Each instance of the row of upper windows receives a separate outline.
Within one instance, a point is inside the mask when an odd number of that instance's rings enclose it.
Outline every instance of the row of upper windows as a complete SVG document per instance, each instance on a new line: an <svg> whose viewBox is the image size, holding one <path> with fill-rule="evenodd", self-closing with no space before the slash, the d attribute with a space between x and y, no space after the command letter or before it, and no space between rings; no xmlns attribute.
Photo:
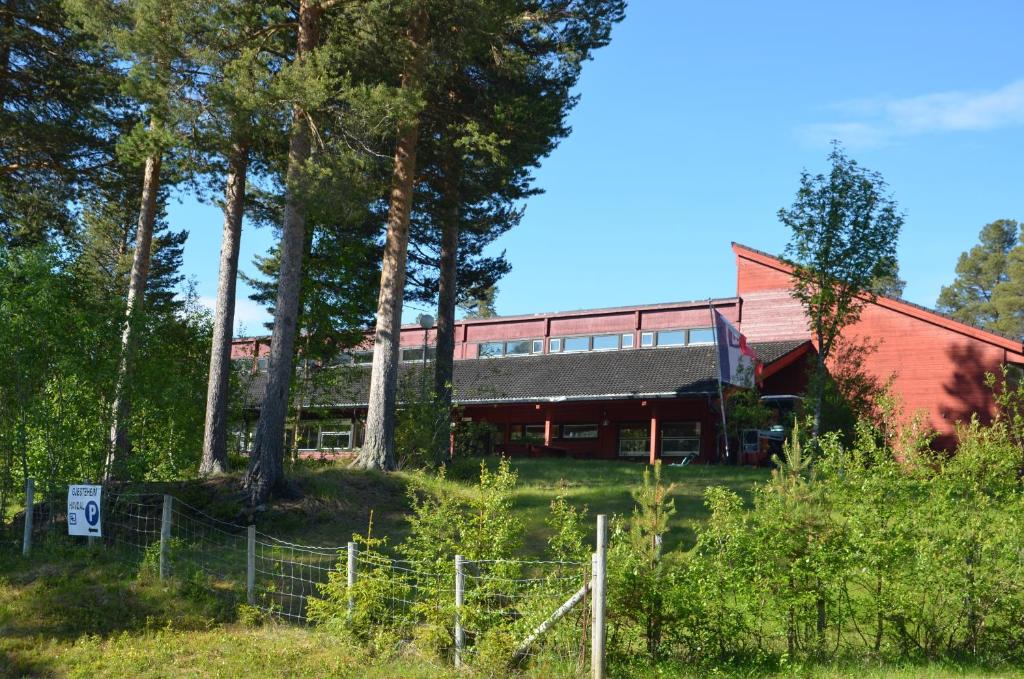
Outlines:
<svg viewBox="0 0 1024 679"><path fill-rule="evenodd" d="M556 337L548 339L548 353L565 353L630 349L634 347L634 335L630 333ZM640 347L674 347L714 343L713 328L701 328L649 331L640 332ZM544 339L522 339L518 340L483 342L478 344L478 357L483 358L537 354L544 353ZM373 359L373 351L353 351L339 354L326 365L371 364ZM404 347L400 354L402 362L418 362L424 360L424 347ZM267 356L256 358L256 372L267 372L270 362ZM245 369L252 369L252 358L233 358L234 363ZM426 346L426 360L434 360L436 356L436 346ZM303 369L316 365L314 361L303 359L299 367Z"/></svg>
<svg viewBox="0 0 1024 679"><path fill-rule="evenodd" d="M634 335L630 333L580 336L555 337L548 339L548 353L563 353L630 349L634 347ZM640 346L645 348L654 347L673 347L709 344L714 343L713 328L699 328L652 331L645 331L640 333ZM482 342L478 344L478 357L485 358L508 356L517 356L544 353L544 339L526 339L521 340Z"/></svg>
<svg viewBox="0 0 1024 679"><path fill-rule="evenodd" d="M315 367L328 367L341 365L356 364L360 365L373 363L373 351L366 351L344 352L337 355L325 363L309 359L300 359L298 366L299 370L304 370ZM404 362L419 362L424 360L424 347L405 348L401 350L400 360ZM253 366L253 359L249 357L231 359L233 364L243 370L251 370ZM256 359L255 368L257 372L264 373L269 370L270 362L269 356L263 356ZM426 360L434 360L436 356L436 346L426 346Z"/></svg>

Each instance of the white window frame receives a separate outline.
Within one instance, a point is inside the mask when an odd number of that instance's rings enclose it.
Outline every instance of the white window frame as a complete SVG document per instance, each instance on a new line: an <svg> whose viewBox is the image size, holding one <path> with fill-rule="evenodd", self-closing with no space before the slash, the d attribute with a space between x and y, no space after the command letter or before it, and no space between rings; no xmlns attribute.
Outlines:
<svg viewBox="0 0 1024 679"><path fill-rule="evenodd" d="M655 333L652 331L645 331L641 333L640 344L641 348L650 348L655 346Z"/></svg>
<svg viewBox="0 0 1024 679"><path fill-rule="evenodd" d="M599 425L596 423L566 423L561 425L560 435L559 439L566 440L595 440L599 438ZM587 431L592 431L594 435L580 436L571 436L566 434L567 430L577 429Z"/></svg>
<svg viewBox="0 0 1024 679"><path fill-rule="evenodd" d="M613 351L621 349L621 337L617 334L601 334L599 335L594 335L590 336L590 341L589 343L591 351ZM615 346L606 348L596 348L596 341L598 337L611 337L615 339Z"/></svg>
<svg viewBox="0 0 1024 679"><path fill-rule="evenodd" d="M617 434L617 452L619 457L648 457L650 452L650 430L646 429L646 435L643 440L646 442L643 450L635 450L623 451L623 441L641 441L640 437L631 437L624 439L622 435L623 428L620 424ZM643 429L642 425L637 426L627 426L628 429Z"/></svg>
<svg viewBox="0 0 1024 679"><path fill-rule="evenodd" d="M567 337L563 337L562 348L563 353L580 353L587 352L592 350L592 336L571 336ZM566 346L566 340L571 340L574 339L581 339L586 340L587 347L583 349L568 349Z"/></svg>
<svg viewBox="0 0 1024 679"><path fill-rule="evenodd" d="M620 348L625 349L630 349L634 347L634 337L633 333L623 333L620 338Z"/></svg>
<svg viewBox="0 0 1024 679"><path fill-rule="evenodd" d="M700 327L698 328L692 328L687 330L687 345L695 345L700 346L714 344L714 339L713 334L715 329L711 327ZM691 339L691 336L694 331L708 331L712 334L710 339L702 341L695 341Z"/></svg>
<svg viewBox="0 0 1024 679"><path fill-rule="evenodd" d="M556 353L562 351L562 337L557 337L555 338L549 338L548 344L549 346L549 353Z"/></svg>

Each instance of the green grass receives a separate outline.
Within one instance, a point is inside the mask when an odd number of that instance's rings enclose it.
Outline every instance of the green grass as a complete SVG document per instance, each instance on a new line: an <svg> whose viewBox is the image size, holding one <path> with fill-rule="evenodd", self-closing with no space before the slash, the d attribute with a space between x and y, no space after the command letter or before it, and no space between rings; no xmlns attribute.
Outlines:
<svg viewBox="0 0 1024 679"><path fill-rule="evenodd" d="M412 647L387 646L381 653L320 630L266 621L255 629L238 622L237 594L173 580L162 583L146 572L141 555L56 542L38 544L29 560L14 552L0 553L0 676L217 677L334 676L367 679L402 677L429 679L452 676L452 669L416 655ZM301 465L292 472L303 498L275 504L256 518L262 531L284 539L316 545L342 545L356 532L364 532L372 509L375 534L390 536L392 546L407 534L408 486L416 481L439 493L469 494L479 461L466 460L453 465L444 481L405 472L388 475L350 470L337 465ZM517 460L512 464L519 476L514 508L525 527L523 554L542 556L548 534L545 522L551 500L562 494L575 506L587 506L591 518L598 513L627 515L633 506L629 490L640 482L645 465L595 461ZM702 500L707 486L724 485L749 498L753 484L766 480L766 471L727 467L695 466L664 469L665 480L676 485L673 494L677 510L667 539L668 545L692 546L697 527L708 517ZM815 679L858 677L865 679L944 679L948 677L1024 677L1021 670L983 670L942 665L916 667L843 667L789 668L770 676ZM234 519L238 513L237 477L213 481L147 485L136 490L173 494L221 519ZM634 676L655 678L711 676L762 677L764 672L737 670L717 675L684 667L663 667ZM564 676L547 669L536 669L530 677Z"/></svg>
<svg viewBox="0 0 1024 679"><path fill-rule="evenodd" d="M444 483L409 471L389 475L348 469L334 464L301 465L293 476L303 495L301 500L276 504L257 519L260 530L293 541L316 545L344 545L355 532L366 533L372 509L375 535L387 536L392 546L407 535L408 486L417 480L439 493L468 494L479 470L480 460L462 460L451 467ZM544 523L552 500L561 495L578 508L586 506L592 522L597 513L627 515L633 507L630 490L640 484L646 465L609 461L571 461L544 459L519 459L511 463L519 478L515 498L515 512L525 526L524 555L541 556L549 533ZM664 480L676 484L673 494L677 511L666 539L668 547L693 545L696 526L707 518L703 492L711 485L724 485L748 498L753 484L768 479L766 470L700 465L664 468Z"/></svg>

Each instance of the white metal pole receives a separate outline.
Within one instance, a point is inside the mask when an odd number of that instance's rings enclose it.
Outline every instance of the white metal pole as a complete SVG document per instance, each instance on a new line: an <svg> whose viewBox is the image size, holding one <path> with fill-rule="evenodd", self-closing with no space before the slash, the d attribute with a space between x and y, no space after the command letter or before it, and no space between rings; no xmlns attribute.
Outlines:
<svg viewBox="0 0 1024 679"><path fill-rule="evenodd" d="M455 609L454 633L455 641L455 667L461 667L462 663L462 653L464 649L464 631L462 627L461 616L461 609L464 603L464 561L462 555L455 555Z"/></svg>
<svg viewBox="0 0 1024 679"><path fill-rule="evenodd" d="M247 531L247 601L249 605L255 605L256 600L255 591L255 555L256 533L255 525L249 525Z"/></svg>
<svg viewBox="0 0 1024 679"><path fill-rule="evenodd" d="M591 586L592 606L591 671L592 679L604 679L605 673L605 579L607 544L607 516L602 514L597 517L596 549L592 556L592 581Z"/></svg>
<svg viewBox="0 0 1024 679"><path fill-rule="evenodd" d="M348 615L351 619L354 609L354 602L353 589L356 583L357 551L357 546L355 542L351 541L347 543L347 569Z"/></svg>
<svg viewBox="0 0 1024 679"><path fill-rule="evenodd" d="M28 556L30 552L33 528L34 508L34 479L26 478L23 544L23 556Z"/></svg>
<svg viewBox="0 0 1024 679"><path fill-rule="evenodd" d="M163 502L161 528L159 562L159 576L161 580L166 579L169 574L169 558L172 516L172 508L173 496L164 494L163 498Z"/></svg>

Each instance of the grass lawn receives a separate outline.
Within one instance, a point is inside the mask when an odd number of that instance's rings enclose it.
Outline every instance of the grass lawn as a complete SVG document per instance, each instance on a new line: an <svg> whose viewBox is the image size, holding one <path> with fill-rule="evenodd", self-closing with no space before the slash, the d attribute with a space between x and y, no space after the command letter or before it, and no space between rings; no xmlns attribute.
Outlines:
<svg viewBox="0 0 1024 679"><path fill-rule="evenodd" d="M428 678L453 676L452 668L416 654L412 647L385 646L381 652L314 628L268 622L255 627L242 624L234 604L190 582L160 581L140 566L141 555L56 542L38 544L29 560L14 552L0 552L0 676L222 677L329 676L380 679L391 677ZM300 465L292 474L305 497L293 502L275 504L256 518L262 531L290 541L319 545L343 545L355 531L364 532L372 509L375 535L389 535L392 546L407 533L408 486L420 482L436 493L472 493L479 460L455 463L444 481L407 472L385 475L351 470L335 464ZM514 506L525 527L523 555L542 556L548 532L544 523L551 500L562 494L576 506L587 506L589 514L628 514L632 507L630 489L640 483L645 465L614 462L547 460L517 460L512 464L519 477ZM670 545L692 546L696 528L708 517L702 498L708 486L725 485L748 498L753 485L768 478L764 470L726 467L694 466L664 468L665 480L676 485L673 494L677 508L667 540ZM816 679L859 677L866 679L944 679L948 677L1022 677L1023 671L934 666L891 668L854 667L790 668L771 676ZM238 513L237 477L214 481L153 484L134 489L173 494L215 516L229 520ZM766 676L749 670L717 674L680 667L662 667L650 672L638 671L636 677ZM574 676L541 667L523 676L537 677Z"/></svg>
<svg viewBox="0 0 1024 679"><path fill-rule="evenodd" d="M293 541L316 545L344 545L354 532L365 533L372 509L375 535L386 535L393 546L407 533L406 516L409 509L407 487L419 479L439 493L468 493L478 474L480 460L464 460L448 469L447 478L443 483L409 471L389 475L351 470L336 464L301 465L293 476L305 496L300 501L276 504L257 520L262 531ZM516 459L511 463L519 478L515 498L515 510L525 527L524 554L534 556L543 555L548 534L545 522L551 501L561 494L578 507L586 506L591 517L599 513L625 515L633 509L630 490L639 485L646 465L613 461L586 461L543 459ZM767 471L759 469L700 465L683 467L664 467L663 474L666 481L676 484L673 494L677 511L666 539L668 546L692 546L695 535L695 527L708 516L703 501L705 489L713 485L725 485L748 498L754 483L768 479ZM496 459L486 461L493 467Z"/></svg>

